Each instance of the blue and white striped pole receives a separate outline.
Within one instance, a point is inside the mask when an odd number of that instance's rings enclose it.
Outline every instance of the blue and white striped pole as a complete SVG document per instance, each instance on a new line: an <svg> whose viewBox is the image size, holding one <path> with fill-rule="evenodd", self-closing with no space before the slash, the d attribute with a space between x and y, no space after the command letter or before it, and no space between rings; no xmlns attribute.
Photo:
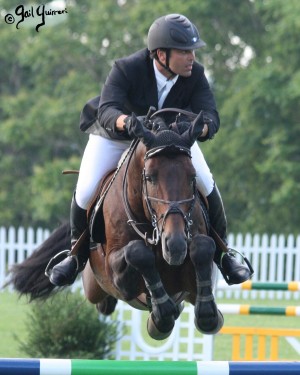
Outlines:
<svg viewBox="0 0 300 375"><path fill-rule="evenodd" d="M180 375L281 375L300 375L300 362L244 362L222 361L204 362L188 361L171 362L163 361L131 361L87 360L65 359L0 359L0 374L3 375L130 375L134 374L139 375Z"/></svg>

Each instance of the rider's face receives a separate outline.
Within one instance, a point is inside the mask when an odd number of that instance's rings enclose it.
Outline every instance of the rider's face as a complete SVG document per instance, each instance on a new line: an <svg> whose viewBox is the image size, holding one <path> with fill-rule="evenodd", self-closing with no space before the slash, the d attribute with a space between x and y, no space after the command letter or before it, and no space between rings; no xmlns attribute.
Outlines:
<svg viewBox="0 0 300 375"><path fill-rule="evenodd" d="M174 73L184 77L187 77L191 76L193 63L195 60L195 54L194 50L187 50L171 49L170 53L169 62L169 67ZM161 51L160 58L161 62L165 64L166 64L166 53L165 51Z"/></svg>

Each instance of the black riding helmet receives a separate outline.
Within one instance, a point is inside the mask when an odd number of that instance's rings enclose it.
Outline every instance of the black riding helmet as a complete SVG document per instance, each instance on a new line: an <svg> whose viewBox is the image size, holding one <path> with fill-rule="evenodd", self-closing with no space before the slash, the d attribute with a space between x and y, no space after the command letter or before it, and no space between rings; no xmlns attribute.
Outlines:
<svg viewBox="0 0 300 375"><path fill-rule="evenodd" d="M158 61L159 63L173 75L175 74L169 69L169 50L173 48L184 50L192 50L200 48L206 45L204 41L200 39L199 33L195 25L189 21L189 19L182 15L178 14L171 14L161 17L154 21L149 30L148 35L148 49L151 53L159 49L165 49L167 52L167 64L165 65ZM157 55L153 54L157 60Z"/></svg>
<svg viewBox="0 0 300 375"><path fill-rule="evenodd" d="M200 39L199 33L195 25L189 21L189 19L182 15L178 14L170 14L165 16L161 17L154 21L149 30L148 35L148 49L151 51L161 48L174 48L184 50L192 50L200 48L206 45L204 41Z"/></svg>

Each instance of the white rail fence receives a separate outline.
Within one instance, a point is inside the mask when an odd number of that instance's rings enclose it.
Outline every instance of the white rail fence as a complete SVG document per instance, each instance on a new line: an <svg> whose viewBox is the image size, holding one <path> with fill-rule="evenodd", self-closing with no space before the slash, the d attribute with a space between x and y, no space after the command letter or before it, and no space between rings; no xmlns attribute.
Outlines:
<svg viewBox="0 0 300 375"><path fill-rule="evenodd" d="M176 324L172 334L169 338L161 343L157 342L154 343L143 337L141 327L145 325L146 313L133 309L125 303L119 301L116 313L116 320L126 323L126 333L116 345L115 355L116 359L149 360L202 360L209 361L213 359L213 337L201 334L194 329L194 321L193 306L188 304ZM255 271L253 281L270 282L288 282L292 280L300 281L300 236L296 237L291 235L286 237L281 235L263 236L246 234L248 235L229 236L229 245L244 253L251 262ZM50 235L49 230L40 229L8 228L0 227L0 292L8 277L8 272L11 266L24 260ZM299 298L300 292L264 291L216 290L217 298L251 298L284 299Z"/></svg>
<svg viewBox="0 0 300 375"><path fill-rule="evenodd" d="M237 249L249 259L255 272L253 276L252 280L256 282L281 282L300 281L300 234L296 237L292 235L287 236L274 234L270 236L266 235L250 234L243 235L239 234L235 236L229 234L229 245L233 248ZM218 290L217 297L252 299L266 299L299 299L300 292L266 291L236 291L232 290L222 291Z"/></svg>
<svg viewBox="0 0 300 375"><path fill-rule="evenodd" d="M237 249L246 255L251 262L255 272L253 277L253 281L268 282L288 282L293 280L300 281L300 235L296 237L292 235L287 236L279 235L275 235L269 236L265 235L249 234L244 235L239 234L235 236L231 234L228 239L230 246ZM10 227L8 228L0 227L0 289L7 279L10 267L16 263L20 263L32 253L50 234L49 230L39 228L35 230L32 228L18 228ZM300 293L273 291L258 291L220 290L216 292L218 298L249 298L254 299L258 298L281 299L300 298Z"/></svg>
<svg viewBox="0 0 300 375"><path fill-rule="evenodd" d="M7 279L8 272L13 264L20 263L25 259L30 256L35 249L43 242L49 237L51 231L39 228L35 230L32 228L28 228L26 229L22 227L17 228L11 227L7 228L3 227L0 227L0 287L1 289Z"/></svg>

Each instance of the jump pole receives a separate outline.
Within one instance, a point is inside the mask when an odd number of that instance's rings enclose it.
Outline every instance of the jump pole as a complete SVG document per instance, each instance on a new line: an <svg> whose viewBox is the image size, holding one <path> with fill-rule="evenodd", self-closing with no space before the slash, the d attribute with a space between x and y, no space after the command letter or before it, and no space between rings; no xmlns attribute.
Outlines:
<svg viewBox="0 0 300 375"><path fill-rule="evenodd" d="M246 315L274 315L293 316L295 317L300 316L300 306L293 306L277 307L261 306L257 306L238 304L218 304L218 307L223 314Z"/></svg>
<svg viewBox="0 0 300 375"><path fill-rule="evenodd" d="M0 359L0 374L3 375L133 375L200 375L256 375L260 374L267 375L300 375L300 362L247 362L215 361L211 362L203 361L176 361L172 362L162 361L124 361L102 360L53 359Z"/></svg>
<svg viewBox="0 0 300 375"><path fill-rule="evenodd" d="M240 284L236 284L229 286L228 285L224 280L220 280L217 284L217 290L231 290L229 291L238 290L248 290L271 291L288 291L293 292L300 291L300 282L298 281L284 282L254 282L250 280Z"/></svg>

